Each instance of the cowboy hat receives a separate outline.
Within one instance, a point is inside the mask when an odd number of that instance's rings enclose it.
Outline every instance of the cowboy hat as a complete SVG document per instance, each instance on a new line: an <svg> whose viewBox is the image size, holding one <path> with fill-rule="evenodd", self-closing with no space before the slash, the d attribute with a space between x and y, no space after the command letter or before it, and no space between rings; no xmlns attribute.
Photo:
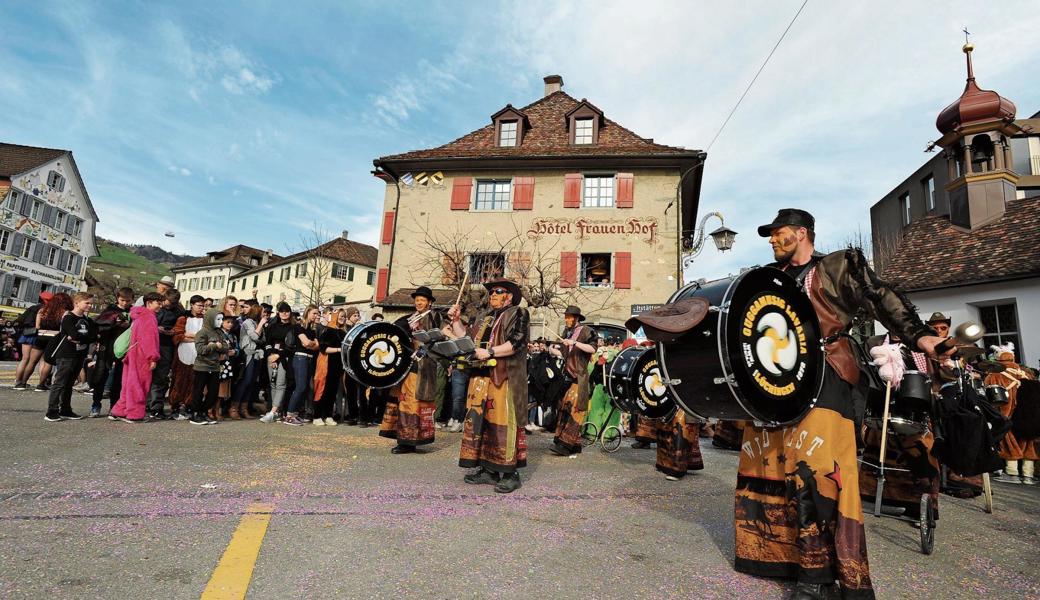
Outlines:
<svg viewBox="0 0 1040 600"><path fill-rule="evenodd" d="M486 282L483 285L489 292L496 288L504 288L513 296L512 305L518 305L523 296L520 288L516 283L508 279L501 278L492 281Z"/></svg>

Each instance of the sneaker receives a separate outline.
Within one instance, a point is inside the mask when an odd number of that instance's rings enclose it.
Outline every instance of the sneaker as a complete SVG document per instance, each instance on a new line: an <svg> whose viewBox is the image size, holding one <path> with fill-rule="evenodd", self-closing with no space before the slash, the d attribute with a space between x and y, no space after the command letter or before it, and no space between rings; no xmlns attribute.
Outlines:
<svg viewBox="0 0 1040 600"><path fill-rule="evenodd" d="M59 413L61 418L67 420L79 420L83 418L82 416L74 412L70 409L71 410L63 411Z"/></svg>
<svg viewBox="0 0 1040 600"><path fill-rule="evenodd" d="M356 419L349 418L345 420L345 424L349 426L357 426L358 424L358 420Z"/></svg>
<svg viewBox="0 0 1040 600"><path fill-rule="evenodd" d="M189 423L193 425L209 425L210 421L203 416L197 413L193 413L188 419Z"/></svg>
<svg viewBox="0 0 1040 600"><path fill-rule="evenodd" d="M1035 477L1029 476L1023 476L1022 479L1022 484L1027 485L1035 485L1037 484L1037 480Z"/></svg>
<svg viewBox="0 0 1040 600"><path fill-rule="evenodd" d="M207 415L203 415L203 419L204 417L207 421L207 424L218 424L218 419L211 417Z"/></svg>
<svg viewBox="0 0 1040 600"><path fill-rule="evenodd" d="M666 480L671 481L679 481L679 478L670 474L665 476Z"/></svg>
<svg viewBox="0 0 1040 600"><path fill-rule="evenodd" d="M90 418L97 418L101 416L101 411L100 407L91 407L89 415Z"/></svg>
<svg viewBox="0 0 1040 600"><path fill-rule="evenodd" d="M160 411L157 411L150 413L146 416L146 420L151 421L159 421L166 420L167 418L164 412Z"/></svg>
<svg viewBox="0 0 1040 600"><path fill-rule="evenodd" d="M57 422L63 420L61 416L58 411L48 411L45 415L44 420L50 422Z"/></svg>
<svg viewBox="0 0 1040 600"><path fill-rule="evenodd" d="M326 417L324 420L325 425L328 426L336 426L339 424L331 417ZM319 420L316 420L315 423L316 425Z"/></svg>
<svg viewBox="0 0 1040 600"><path fill-rule="evenodd" d="M107 417L108 420L113 421L118 421L121 419L120 418L110 413Z"/></svg>
<svg viewBox="0 0 1040 600"><path fill-rule="evenodd" d="M28 390L29 388L28 384L24 383L17 383L13 386L12 390L23 391Z"/></svg>
<svg viewBox="0 0 1040 600"><path fill-rule="evenodd" d="M305 424L301 419L294 415L291 415L284 418L281 422L284 424L294 426L301 426Z"/></svg>
<svg viewBox="0 0 1040 600"><path fill-rule="evenodd" d="M1022 481L1018 475L1009 475L1005 472L1001 472L1001 474L992 479L1000 483L1015 484L1021 484Z"/></svg>
<svg viewBox="0 0 1040 600"><path fill-rule="evenodd" d="M41 392L49 391L50 387L50 386L44 383L41 383L34 387L32 391Z"/></svg>
<svg viewBox="0 0 1040 600"><path fill-rule="evenodd" d="M188 420L191 418L183 411L178 411L171 416L171 420L180 421Z"/></svg>
<svg viewBox="0 0 1040 600"><path fill-rule="evenodd" d="M446 426L445 424L440 422L436 422L435 425L435 429L440 430L445 428Z"/></svg>
<svg viewBox="0 0 1040 600"><path fill-rule="evenodd" d="M459 433L463 431L463 423L456 421L447 431L454 433Z"/></svg>
<svg viewBox="0 0 1040 600"><path fill-rule="evenodd" d="M326 425L324 420L320 418L313 420L313 425L318 426L324 426Z"/></svg>
<svg viewBox="0 0 1040 600"><path fill-rule="evenodd" d="M278 415L275 411L270 411L262 416L259 420L264 423L271 423L276 420Z"/></svg>
<svg viewBox="0 0 1040 600"><path fill-rule="evenodd" d="M128 417L118 417L118 420L122 421L122 422L134 424L143 423L147 420L147 418L137 419L132 419Z"/></svg>

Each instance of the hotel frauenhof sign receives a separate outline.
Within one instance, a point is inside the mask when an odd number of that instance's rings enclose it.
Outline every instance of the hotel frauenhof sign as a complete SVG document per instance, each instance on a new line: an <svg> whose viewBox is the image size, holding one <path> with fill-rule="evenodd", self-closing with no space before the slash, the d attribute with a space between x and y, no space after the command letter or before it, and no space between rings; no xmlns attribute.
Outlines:
<svg viewBox="0 0 1040 600"><path fill-rule="evenodd" d="M533 221L527 233L528 238L539 238L543 236L554 236L558 237L573 236L580 240L585 240L595 237L611 237L622 238L637 237L642 241L648 244L656 243L658 232L658 223L655 217L633 217L628 219L614 220L600 220L584 218L540 218Z"/></svg>

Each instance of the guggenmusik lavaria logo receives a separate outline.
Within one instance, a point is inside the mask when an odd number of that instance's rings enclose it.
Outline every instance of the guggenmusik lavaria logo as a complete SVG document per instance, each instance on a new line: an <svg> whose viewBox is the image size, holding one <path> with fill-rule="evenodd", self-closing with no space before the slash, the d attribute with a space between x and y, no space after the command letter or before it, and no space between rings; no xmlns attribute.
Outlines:
<svg viewBox="0 0 1040 600"><path fill-rule="evenodd" d="M772 396L787 396L795 392L805 373L807 366L808 345L802 320L792 306L782 297L772 294L758 296L747 308L741 327L741 342L745 365L751 373L752 378L758 387Z"/></svg>
<svg viewBox="0 0 1040 600"><path fill-rule="evenodd" d="M393 369L401 352L400 343L398 336L389 336L385 334L378 334L366 340L361 352L364 358L366 370L371 373L377 375L385 374Z"/></svg>
<svg viewBox="0 0 1040 600"><path fill-rule="evenodd" d="M641 385L640 390L643 401L650 406L656 406L665 396L667 390L662 377L656 359L647 363L640 374Z"/></svg>

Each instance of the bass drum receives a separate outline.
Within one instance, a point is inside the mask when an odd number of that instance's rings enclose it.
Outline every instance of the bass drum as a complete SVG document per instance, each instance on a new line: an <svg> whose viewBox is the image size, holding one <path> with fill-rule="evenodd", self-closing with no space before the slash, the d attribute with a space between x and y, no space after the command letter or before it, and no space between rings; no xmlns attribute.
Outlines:
<svg viewBox="0 0 1040 600"><path fill-rule="evenodd" d="M651 419L660 420L670 420L678 408L669 394L659 367L656 351L648 347L630 347L621 351L610 364L607 379L607 390L614 404L619 410Z"/></svg>
<svg viewBox="0 0 1040 600"><path fill-rule="evenodd" d="M762 426L775 427L798 422L815 404L823 384L824 358L819 322L811 302L792 277L776 268L759 266L735 277L687 285L674 294L669 302L698 296L708 301L710 310L701 322L672 341L657 344L658 356L669 390L680 407L690 414L704 419L751 420Z"/></svg>
<svg viewBox="0 0 1040 600"><path fill-rule="evenodd" d="M396 325L385 321L368 321L356 325L348 331L341 345L341 358L347 375L364 386L377 389L389 388L401 382L408 373L413 361L413 350L409 334Z"/></svg>

